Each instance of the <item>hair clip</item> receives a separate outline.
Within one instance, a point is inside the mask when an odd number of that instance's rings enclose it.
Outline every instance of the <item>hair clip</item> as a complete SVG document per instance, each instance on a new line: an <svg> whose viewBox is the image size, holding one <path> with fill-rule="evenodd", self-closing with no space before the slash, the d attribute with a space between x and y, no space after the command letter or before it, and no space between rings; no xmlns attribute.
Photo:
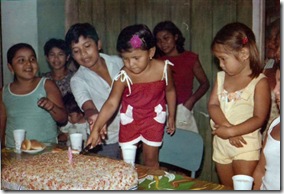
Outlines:
<svg viewBox="0 0 284 194"><path fill-rule="evenodd" d="M248 38L247 37L243 37L242 39L242 43L244 46L247 42L248 44Z"/></svg>
<svg viewBox="0 0 284 194"><path fill-rule="evenodd" d="M130 43L132 47L132 48L136 49L137 48L141 48L142 44L143 44L143 42L138 35L133 35L131 39L130 38Z"/></svg>

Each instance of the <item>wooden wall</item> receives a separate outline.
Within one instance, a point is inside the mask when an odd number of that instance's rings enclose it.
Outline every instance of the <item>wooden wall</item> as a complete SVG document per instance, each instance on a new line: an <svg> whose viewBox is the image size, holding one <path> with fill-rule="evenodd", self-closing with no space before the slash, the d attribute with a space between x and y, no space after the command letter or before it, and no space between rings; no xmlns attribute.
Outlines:
<svg viewBox="0 0 284 194"><path fill-rule="evenodd" d="M1 63L0 68L0 88L2 88L3 84L4 86L3 81L3 66L2 53L3 55L2 50L2 33L0 35L0 46L1 44L0 51L0 65ZM0 18L1 19L0 22L0 31L2 32L2 19ZM2 8L0 5L0 14L1 16Z"/></svg>
<svg viewBox="0 0 284 194"><path fill-rule="evenodd" d="M66 19L65 26L67 30L75 22L90 22L95 26L103 43L103 51L109 54L116 54L116 40L119 33L125 26L137 23L145 23L151 30L159 22L165 20L172 20L181 30L186 39L185 48L193 51L199 54L200 60L207 75L210 81L211 87L213 83L218 70L217 66L214 62L210 49L211 42L215 34L221 27L230 22L239 21L245 23L252 28L252 0L66 0ZM194 112L200 131L205 143L205 152L202 170L199 178L205 180L218 182L214 166L212 160L212 141L211 130L209 126L209 119L207 111L207 103L211 89L207 93L194 107ZM190 141L188 145L190 150Z"/></svg>

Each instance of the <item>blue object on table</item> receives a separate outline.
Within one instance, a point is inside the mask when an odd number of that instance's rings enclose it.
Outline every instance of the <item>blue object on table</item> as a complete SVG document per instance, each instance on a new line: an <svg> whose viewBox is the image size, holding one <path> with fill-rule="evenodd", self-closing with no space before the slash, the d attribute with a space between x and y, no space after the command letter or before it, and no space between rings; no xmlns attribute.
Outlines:
<svg viewBox="0 0 284 194"><path fill-rule="evenodd" d="M165 132L162 145L160 149L159 157L159 161L168 164L172 165L191 171L191 177L195 179L196 172L200 167L203 156L204 145L203 140L200 134L194 132L176 128L175 133L171 136Z"/></svg>

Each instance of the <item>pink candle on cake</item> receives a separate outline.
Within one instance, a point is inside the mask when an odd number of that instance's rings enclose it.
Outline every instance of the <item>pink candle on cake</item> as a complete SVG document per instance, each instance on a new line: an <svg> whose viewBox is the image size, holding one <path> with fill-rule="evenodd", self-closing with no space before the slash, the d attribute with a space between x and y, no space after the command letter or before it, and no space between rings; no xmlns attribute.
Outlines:
<svg viewBox="0 0 284 194"><path fill-rule="evenodd" d="M72 151L70 145L68 148L68 152L69 164L72 164Z"/></svg>

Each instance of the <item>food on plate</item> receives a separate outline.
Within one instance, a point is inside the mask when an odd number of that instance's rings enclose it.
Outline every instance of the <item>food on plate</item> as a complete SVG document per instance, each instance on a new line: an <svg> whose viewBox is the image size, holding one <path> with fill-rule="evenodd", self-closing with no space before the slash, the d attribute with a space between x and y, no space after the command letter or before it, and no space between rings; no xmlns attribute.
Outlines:
<svg viewBox="0 0 284 194"><path fill-rule="evenodd" d="M22 142L21 147L21 149L24 150L30 150L31 148L31 141L27 139L26 139Z"/></svg>
<svg viewBox="0 0 284 194"><path fill-rule="evenodd" d="M44 146L42 143L36 140L30 140L31 142L31 149L37 150L38 149L42 149Z"/></svg>
<svg viewBox="0 0 284 194"><path fill-rule="evenodd" d="M44 145L40 142L36 140L32 139L34 140L25 139L22 143L21 145L21 149L24 150L38 150L44 148Z"/></svg>

